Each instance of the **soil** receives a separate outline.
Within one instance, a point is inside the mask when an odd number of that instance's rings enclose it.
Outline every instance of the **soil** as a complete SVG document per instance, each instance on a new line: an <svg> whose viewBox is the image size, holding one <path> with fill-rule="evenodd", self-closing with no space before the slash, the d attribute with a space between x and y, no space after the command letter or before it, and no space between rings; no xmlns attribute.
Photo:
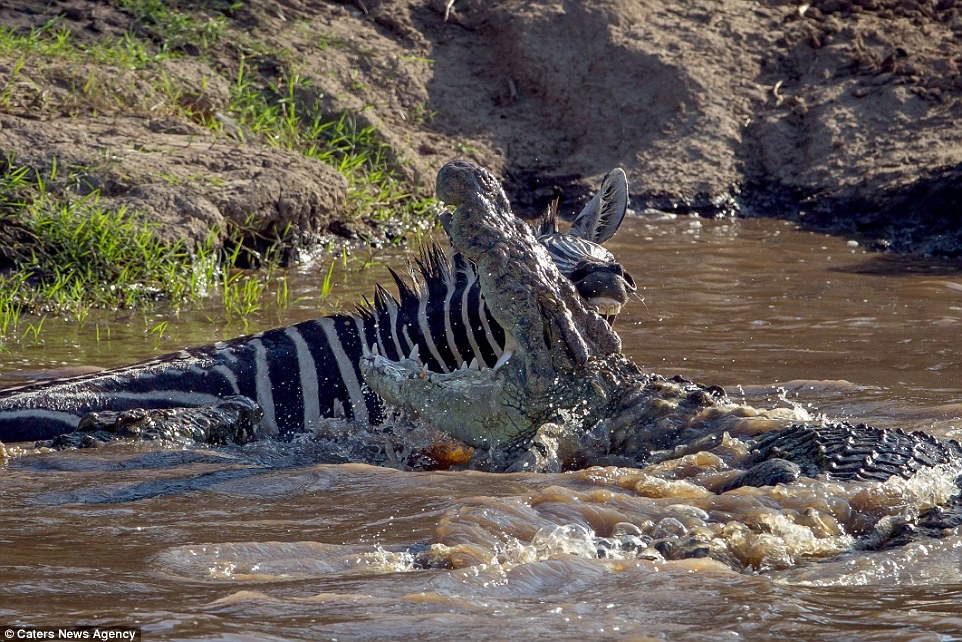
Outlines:
<svg viewBox="0 0 962 642"><path fill-rule="evenodd" d="M96 75L95 108L77 102L76 85L89 86L95 72L53 60L31 60L9 89L13 99L0 110L0 152L42 171L54 162L86 167L89 182L108 198L143 209L163 223L168 235L199 238L212 223L252 223L259 234L292 223L306 238L342 230L346 182L328 166L254 138L215 133L165 107L152 72L175 82L194 111L230 121L228 90L241 58L264 80L293 69L311 80L312 97L332 114L348 109L375 127L394 155L397 169L421 192L429 194L438 168L451 158L470 158L502 176L521 213L532 214L560 193L569 212L605 172L616 165L627 169L635 209L651 207L684 213L789 217L816 228L844 233L896 250L962 258L962 8L952 0L692 1L642 0L353 0L250 0L235 7L209 0L191 14L226 20L223 35L204 51L189 42L179 47L182 57L148 73L119 69ZM129 32L149 37L152 29L111 2L8 0L0 10L0 25L25 30L55 21L89 43ZM17 62L16 54L0 54L0 90Z"/></svg>

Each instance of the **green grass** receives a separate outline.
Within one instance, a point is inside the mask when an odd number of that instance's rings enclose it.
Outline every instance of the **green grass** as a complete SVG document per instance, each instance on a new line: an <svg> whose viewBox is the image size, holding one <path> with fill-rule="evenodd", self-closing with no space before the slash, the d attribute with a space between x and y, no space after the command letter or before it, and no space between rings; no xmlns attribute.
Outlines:
<svg viewBox="0 0 962 642"><path fill-rule="evenodd" d="M156 63L172 57L169 53L157 50L154 46L128 33L119 38L90 43L79 42L69 30L59 28L51 24L22 33L0 26L0 69L5 58L12 62L9 73L0 73L0 111L35 114L45 112L53 114L145 113L163 104L167 113L176 113L178 109L171 82L166 82ZM136 76L150 78L155 88L150 96L130 91L131 79ZM69 91L49 91L50 86Z"/></svg>
<svg viewBox="0 0 962 642"><path fill-rule="evenodd" d="M210 246L203 246L190 253L183 243L166 243L158 239L152 226L124 207L114 209L102 206L97 191L80 197L69 192L55 193L49 187L59 184L56 166L47 177L35 176L7 160L7 170L0 175L0 216L7 229L18 229L17 241L2 249L4 256L17 267L17 274L28 274L29 278L17 277L19 307L36 312L68 312L81 319L90 307L136 308L160 299L177 300L196 297L205 285L201 281L204 273L194 271L194 263L202 263ZM69 176L64 180L69 183L74 179Z"/></svg>
<svg viewBox="0 0 962 642"><path fill-rule="evenodd" d="M23 304L20 299L28 275L22 272L18 272L11 275L0 276L0 341L18 326L23 308Z"/></svg>
<svg viewBox="0 0 962 642"><path fill-rule="evenodd" d="M115 210L101 207L97 193L82 197L68 197L57 203L41 201L34 204L21 220L36 238L43 239L43 243L30 248L30 255L19 257L23 267L41 275L47 275L47 295L59 309L67 307L71 301L81 299L99 307L133 307L161 297L180 298L178 271L185 262L186 251L181 243L165 244L158 241L149 225L123 207ZM74 293L83 290L83 295L78 297Z"/></svg>
<svg viewBox="0 0 962 642"><path fill-rule="evenodd" d="M395 237L402 240L408 232L435 226L437 200L414 194L397 171L398 162L392 148L382 141L375 126L364 123L358 115L345 111L335 114L326 114L316 98L319 92L313 89L310 80L293 71L284 74L276 81L263 86L242 59L231 92L231 110L234 120L242 129L274 146L295 151L334 167L348 182L348 218L361 218L374 223L393 222L401 228Z"/></svg>
<svg viewBox="0 0 962 642"><path fill-rule="evenodd" d="M59 29L52 25L34 29L27 33L19 33L6 27L0 27L0 56L6 56L56 58L85 61L134 69L141 69L171 56L166 52L155 52L143 41L128 33L116 40L106 40L91 44L79 43L68 29Z"/></svg>
<svg viewBox="0 0 962 642"><path fill-rule="evenodd" d="M10 75L0 81L0 110L9 109L17 82L29 68L36 75L36 58L53 58L95 65L81 77L66 79L75 98L60 108L70 114L141 112L145 105L133 104L145 97L136 95L113 99L107 94L114 89L109 69L100 74L96 65L125 68L148 74L157 98L151 97L149 108L155 114L159 105L167 112L221 131L228 129L248 143L262 142L294 151L332 166L347 179L349 187L346 218L385 225L392 240L400 242L409 232L436 226L435 199L416 193L397 169L404 163L363 116L352 112L326 113L316 97L321 93L312 87L310 79L291 69L267 81L241 57L231 89L228 114L214 115L194 114L177 99L181 91L178 81L154 67L161 60L183 56L185 43L192 43L202 52L220 39L228 21L222 15L215 18L185 12L165 0L118 0L118 6L138 20L139 30L155 42L149 42L130 33L117 40L88 44L78 42L69 31L51 25L22 34L0 26L0 57L14 57ZM223 2L216 8L228 14L240 5ZM435 115L423 108L414 117L427 120ZM271 60L278 57L265 53L253 58ZM280 56L283 66L290 67L286 57ZM44 82L42 78L31 78L29 82Z"/></svg>
<svg viewBox="0 0 962 642"><path fill-rule="evenodd" d="M23 68L26 63L26 56L21 54L14 64L8 76L6 81L0 89L0 107L6 107L11 103L13 92L14 84L18 79Z"/></svg>
<svg viewBox="0 0 962 642"><path fill-rule="evenodd" d="M211 17L204 15L196 15L178 10L177 3L167 0L119 0L118 5L122 10L131 15L140 23L140 28L155 41L163 52L179 51L195 49L203 53L220 39L226 25L226 19L222 16ZM229 13L242 6L242 2L221 3L221 10Z"/></svg>
<svg viewBox="0 0 962 642"><path fill-rule="evenodd" d="M244 272L235 267L247 251L237 242L230 251L216 249L214 231L205 242L190 248L183 242L164 242L155 233L156 227L125 207L111 208L101 204L97 191L81 196L60 189L76 180L72 175L60 176L55 166L46 176L39 176L7 159L0 175L0 256L5 264L15 266L0 276L0 342L21 333L21 342L38 337L44 315L53 314L83 321L92 308L119 309L151 309L159 305L178 307L220 295L226 314L245 318L260 308L260 300L280 255L270 248L256 256L265 270ZM29 313L41 319L22 329L22 316Z"/></svg>
<svg viewBox="0 0 962 642"><path fill-rule="evenodd" d="M235 70L217 68L234 76L226 113L192 114L179 98L183 83L159 62L226 48L229 17L242 3L213 0L204 3L205 12L190 10L197 4L174 0L111 0L133 19L132 31L119 38L85 43L55 23L26 32L0 27L0 69L8 73L0 73L0 111L63 114L149 113L196 121L222 134L229 129L247 145L266 144L300 153L335 168L349 183L345 215L362 234L373 229L371 240L401 242L437 226L436 201L416 191L403 176L404 163L363 113L326 111L311 80L293 69L293 54L244 45ZM253 222L228 229L222 250L216 241L224 231L213 231L207 242L191 247L184 243L163 243L138 212L104 205L97 192L88 191L103 167L79 167L60 173L55 166L44 175L9 158L0 158L0 342L16 340L24 345L38 341L46 314L84 320L92 308L153 310L157 305L178 307L220 297L226 315L243 319L259 310L283 251L295 236L286 230L272 238L258 238ZM131 78L149 80L150 96L127 91ZM158 176L169 183L214 181L201 174L195 177ZM322 283L322 298L330 297L334 272L332 262ZM68 87L71 94L48 99L45 85ZM285 280L275 291L279 307L288 304ZM151 321L145 333L162 336L167 326ZM322 36L318 47L340 47L344 43ZM435 116L424 106L414 116L427 121ZM97 340L107 335L96 325ZM362 83L359 73L350 82Z"/></svg>

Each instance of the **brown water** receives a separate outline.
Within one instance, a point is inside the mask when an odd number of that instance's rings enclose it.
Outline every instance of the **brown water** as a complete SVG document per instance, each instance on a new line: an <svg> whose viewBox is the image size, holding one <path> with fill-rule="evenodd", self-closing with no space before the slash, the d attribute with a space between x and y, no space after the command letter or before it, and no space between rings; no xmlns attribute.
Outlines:
<svg viewBox="0 0 962 642"><path fill-rule="evenodd" d="M962 640L962 532L878 552L850 552L874 522L949 493L949 473L919 480L841 485L808 480L784 488L744 489L719 496L705 492L701 480L724 466L724 453L669 461L640 471L608 468L563 475L406 472L357 464L321 466L311 446L259 443L240 448L170 452L142 445L26 456L11 461L0 473L0 624L125 624L143 626L145 639L530 640L640 639ZM803 233L777 221L633 220L625 224L612 248L644 289L617 325L629 354L644 367L726 387L733 397L759 409L782 408L786 416L856 417L880 426L927 430L942 436L962 437L962 272L955 266L866 253L841 239ZM111 323L111 341L95 342L93 324L45 327L44 344L1 356L3 369L39 370L73 364L117 365L149 354L305 318L331 301L318 301L316 270L291 278L294 292L312 294L283 312L269 311L248 326L211 324L201 315L173 322L162 338L143 337L144 320ZM674 561L628 546L633 536L695 538L711 547L711 558ZM352 287L365 294L385 272L380 268L351 275ZM357 299L346 286L340 300Z"/></svg>

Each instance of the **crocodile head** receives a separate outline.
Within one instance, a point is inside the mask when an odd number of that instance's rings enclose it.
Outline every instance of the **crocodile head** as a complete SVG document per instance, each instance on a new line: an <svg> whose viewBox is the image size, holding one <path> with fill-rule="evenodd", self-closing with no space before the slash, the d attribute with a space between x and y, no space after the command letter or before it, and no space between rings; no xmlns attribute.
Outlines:
<svg viewBox="0 0 962 642"><path fill-rule="evenodd" d="M614 235L624 220L628 203L628 184L624 170L616 168L604 176L599 190L575 218L567 232L560 232L558 228L558 200L553 201L543 214L536 236L538 241L547 249L560 273L569 279L588 306L611 323L619 313L631 294L636 291L634 280L610 251L602 245ZM442 214L441 223L450 236L451 214Z"/></svg>
<svg viewBox="0 0 962 642"><path fill-rule="evenodd" d="M449 374L428 373L414 360L391 361L377 354L363 357L360 369L368 385L389 403L403 408L471 446L501 446L528 438L539 425L554 418L561 409L602 408L608 387L595 381L589 362L620 352L620 340L606 321L589 306L590 297L582 297L574 283L561 273L548 243L539 243L531 228L514 216L499 182L486 170L468 162L454 161L441 168L436 183L438 198L455 209L445 225L454 248L476 264L479 283L489 310L506 333L505 356L492 370L463 369ZM599 280L605 270L581 268L585 286Z"/></svg>

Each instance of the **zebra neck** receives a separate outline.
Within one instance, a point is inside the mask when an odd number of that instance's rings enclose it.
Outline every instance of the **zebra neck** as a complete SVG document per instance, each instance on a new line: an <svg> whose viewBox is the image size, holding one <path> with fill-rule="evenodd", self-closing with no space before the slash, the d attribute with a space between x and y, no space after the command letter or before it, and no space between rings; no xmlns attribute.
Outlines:
<svg viewBox="0 0 962 642"><path fill-rule="evenodd" d="M381 287L376 291L374 302L361 308L358 313L368 328L369 347L376 345L380 353L392 359L406 358L414 350L429 371L449 372L477 359L479 364L493 366L503 352L505 334L486 307L473 266L457 254L449 263L440 250L432 249L423 254L416 264L417 271L410 284L392 271L399 293L396 299Z"/></svg>

